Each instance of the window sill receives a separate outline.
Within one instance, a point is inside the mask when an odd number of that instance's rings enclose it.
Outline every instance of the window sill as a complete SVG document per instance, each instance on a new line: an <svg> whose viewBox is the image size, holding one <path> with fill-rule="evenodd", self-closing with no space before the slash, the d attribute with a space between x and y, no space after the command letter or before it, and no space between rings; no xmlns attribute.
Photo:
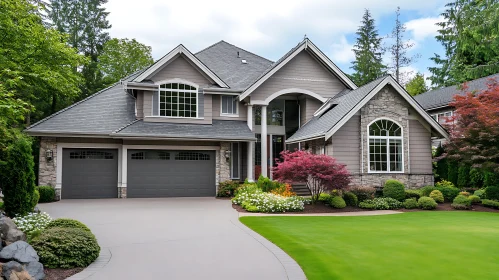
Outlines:
<svg viewBox="0 0 499 280"><path fill-rule="evenodd" d="M404 174L404 171L370 171L370 170L366 173L371 174Z"/></svg>
<svg viewBox="0 0 499 280"><path fill-rule="evenodd" d="M147 116L147 118L154 118L171 119L187 119L200 120L204 120L204 118L192 117L177 117L161 116Z"/></svg>
<svg viewBox="0 0 499 280"><path fill-rule="evenodd" d="M222 114L221 112L220 117L231 117L235 118L239 117L239 114Z"/></svg>

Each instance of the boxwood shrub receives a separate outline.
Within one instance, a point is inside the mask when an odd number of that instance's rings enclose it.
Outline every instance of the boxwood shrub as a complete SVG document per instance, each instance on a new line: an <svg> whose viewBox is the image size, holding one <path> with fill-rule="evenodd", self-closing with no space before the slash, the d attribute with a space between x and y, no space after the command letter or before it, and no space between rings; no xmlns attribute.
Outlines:
<svg viewBox="0 0 499 280"><path fill-rule="evenodd" d="M474 194L473 195L477 196L482 199L485 198L485 189L481 189L474 191Z"/></svg>
<svg viewBox="0 0 499 280"><path fill-rule="evenodd" d="M376 190L374 187L364 186L354 186L349 189L349 191L353 193L357 196L359 202L362 201L374 198L374 193L375 195Z"/></svg>
<svg viewBox="0 0 499 280"><path fill-rule="evenodd" d="M31 197L31 203L32 209L33 211L35 207L36 207L38 203L40 198L40 194L38 190L36 189L35 189Z"/></svg>
<svg viewBox="0 0 499 280"><path fill-rule="evenodd" d="M445 186L441 186L436 188L438 190L443 194L444 198L444 200L449 202L454 200L453 199L459 194L459 189L455 187Z"/></svg>
<svg viewBox="0 0 499 280"><path fill-rule="evenodd" d="M79 221L71 219L65 218L60 218L58 219L53 220L49 223L48 223L46 227L47 229L52 228L57 228L55 227L62 228L76 228L81 229L86 231L90 231L90 229L84 224Z"/></svg>
<svg viewBox="0 0 499 280"><path fill-rule="evenodd" d="M454 198L453 202L451 205L454 209L463 210L470 209L471 207L471 201L467 196L461 195L459 195Z"/></svg>
<svg viewBox="0 0 499 280"><path fill-rule="evenodd" d="M239 187L239 182L230 180L228 180L220 183L218 188L217 197L233 197L234 195L235 190Z"/></svg>
<svg viewBox="0 0 499 280"><path fill-rule="evenodd" d="M79 228L65 228L57 227L55 228L45 229L39 236L33 239L31 244L40 257L40 261L45 267L54 268L64 268L85 267L91 264L99 256L100 248L94 235L89 231L83 230Z"/></svg>
<svg viewBox="0 0 499 280"><path fill-rule="evenodd" d="M416 200L420 198L421 197L421 193L420 190L412 190L408 189L410 190L405 190L405 198L415 198Z"/></svg>
<svg viewBox="0 0 499 280"><path fill-rule="evenodd" d="M488 186L485 190L485 196L487 199L494 200L499 200L499 186Z"/></svg>
<svg viewBox="0 0 499 280"><path fill-rule="evenodd" d="M385 198L387 197L383 198L375 198L371 200L366 200L362 202L359 203L359 207L365 209L387 210L392 210L399 209L403 207L403 204L399 201L395 199L391 198Z"/></svg>
<svg viewBox="0 0 499 280"><path fill-rule="evenodd" d="M405 200L403 204L404 208L409 209L413 209L418 208L418 203L416 199L417 198L409 198Z"/></svg>
<svg viewBox="0 0 499 280"><path fill-rule="evenodd" d="M345 201L346 205L356 207L358 204L358 199L356 195L354 193L350 192L346 192L343 194L343 198Z"/></svg>
<svg viewBox="0 0 499 280"><path fill-rule="evenodd" d="M329 203L331 198L331 195L327 193L321 193L319 196L318 200L324 203Z"/></svg>
<svg viewBox="0 0 499 280"><path fill-rule="evenodd" d="M472 204L479 204L481 201L480 197L475 195L470 195L468 198L470 199Z"/></svg>
<svg viewBox="0 0 499 280"><path fill-rule="evenodd" d="M425 210L431 210L436 209L437 205L437 204L433 198L424 196L426 197L421 197L418 201L418 207Z"/></svg>
<svg viewBox="0 0 499 280"><path fill-rule="evenodd" d="M483 199L482 201L482 205L486 207L497 209L499 209L499 201L496 201L487 199Z"/></svg>
<svg viewBox="0 0 499 280"><path fill-rule="evenodd" d="M334 196L330 198L329 204L334 208L341 209L346 207L346 203L344 199L340 196Z"/></svg>
<svg viewBox="0 0 499 280"><path fill-rule="evenodd" d="M424 187L423 187L419 189L421 194L421 196L425 196L428 197L433 190L435 190L437 189L433 186L426 186Z"/></svg>
<svg viewBox="0 0 499 280"><path fill-rule="evenodd" d="M55 199L55 189L51 186L38 186L37 188L40 194L39 203L44 203L53 202Z"/></svg>
<svg viewBox="0 0 499 280"><path fill-rule="evenodd" d="M387 180L383 188L383 196L386 197L395 199L399 201L401 201L405 199L405 189L404 185L400 182L396 180Z"/></svg>
<svg viewBox="0 0 499 280"><path fill-rule="evenodd" d="M431 192L429 197L433 198L435 201L435 202L439 203L443 203L444 201L444 197L442 193L438 190L435 190Z"/></svg>

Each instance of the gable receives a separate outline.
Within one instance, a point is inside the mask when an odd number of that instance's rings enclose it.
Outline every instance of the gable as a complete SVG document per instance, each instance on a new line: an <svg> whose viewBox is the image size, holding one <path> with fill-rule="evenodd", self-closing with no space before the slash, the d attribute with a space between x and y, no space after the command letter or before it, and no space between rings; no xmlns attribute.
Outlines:
<svg viewBox="0 0 499 280"><path fill-rule="evenodd" d="M197 69L190 64L183 55L179 55L157 72L148 78L156 83L162 81L174 79L181 79L189 81L197 84L201 87L207 87L212 85L212 81L211 81L206 77Z"/></svg>
<svg viewBox="0 0 499 280"><path fill-rule="evenodd" d="M251 101L264 100L271 94L284 89L297 88L311 91L318 94L324 98L332 97L347 87L338 78L326 69L321 63L311 56L308 51L303 50L291 60L275 73L271 76L251 94Z"/></svg>

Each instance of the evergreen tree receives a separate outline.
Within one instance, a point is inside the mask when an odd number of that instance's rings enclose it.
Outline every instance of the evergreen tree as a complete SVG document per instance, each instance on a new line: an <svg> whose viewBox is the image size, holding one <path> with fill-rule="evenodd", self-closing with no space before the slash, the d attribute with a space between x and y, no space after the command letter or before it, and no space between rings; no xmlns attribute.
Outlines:
<svg viewBox="0 0 499 280"><path fill-rule="evenodd" d="M425 81L424 75L420 73L417 73L405 86L406 91L412 96L415 96L422 93L429 91L429 89L426 84Z"/></svg>
<svg viewBox="0 0 499 280"><path fill-rule="evenodd" d="M434 166L434 174L436 174L436 177L437 181L448 180L448 168L447 159L445 158L440 158L436 163ZM440 144L436 149L435 153L434 158L438 158L442 156L445 152L442 146Z"/></svg>
<svg viewBox="0 0 499 280"><path fill-rule="evenodd" d="M356 43L353 50L355 54L355 61L353 62L351 67L355 72L352 76L354 82L359 86L361 86L383 75L386 71L386 67L382 62L383 49L382 46L382 39L378 34L378 32L375 26L375 21L372 17L370 11L366 8L361 24L356 33L357 37Z"/></svg>

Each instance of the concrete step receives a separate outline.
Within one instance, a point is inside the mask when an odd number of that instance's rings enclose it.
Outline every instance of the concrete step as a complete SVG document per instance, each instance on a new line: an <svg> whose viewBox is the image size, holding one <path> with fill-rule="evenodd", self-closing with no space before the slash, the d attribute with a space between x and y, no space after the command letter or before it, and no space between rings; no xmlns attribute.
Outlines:
<svg viewBox="0 0 499 280"><path fill-rule="evenodd" d="M306 186L305 184L301 183L295 183L297 184L292 184L292 188L295 193L299 196L309 196L311 195L310 191Z"/></svg>

